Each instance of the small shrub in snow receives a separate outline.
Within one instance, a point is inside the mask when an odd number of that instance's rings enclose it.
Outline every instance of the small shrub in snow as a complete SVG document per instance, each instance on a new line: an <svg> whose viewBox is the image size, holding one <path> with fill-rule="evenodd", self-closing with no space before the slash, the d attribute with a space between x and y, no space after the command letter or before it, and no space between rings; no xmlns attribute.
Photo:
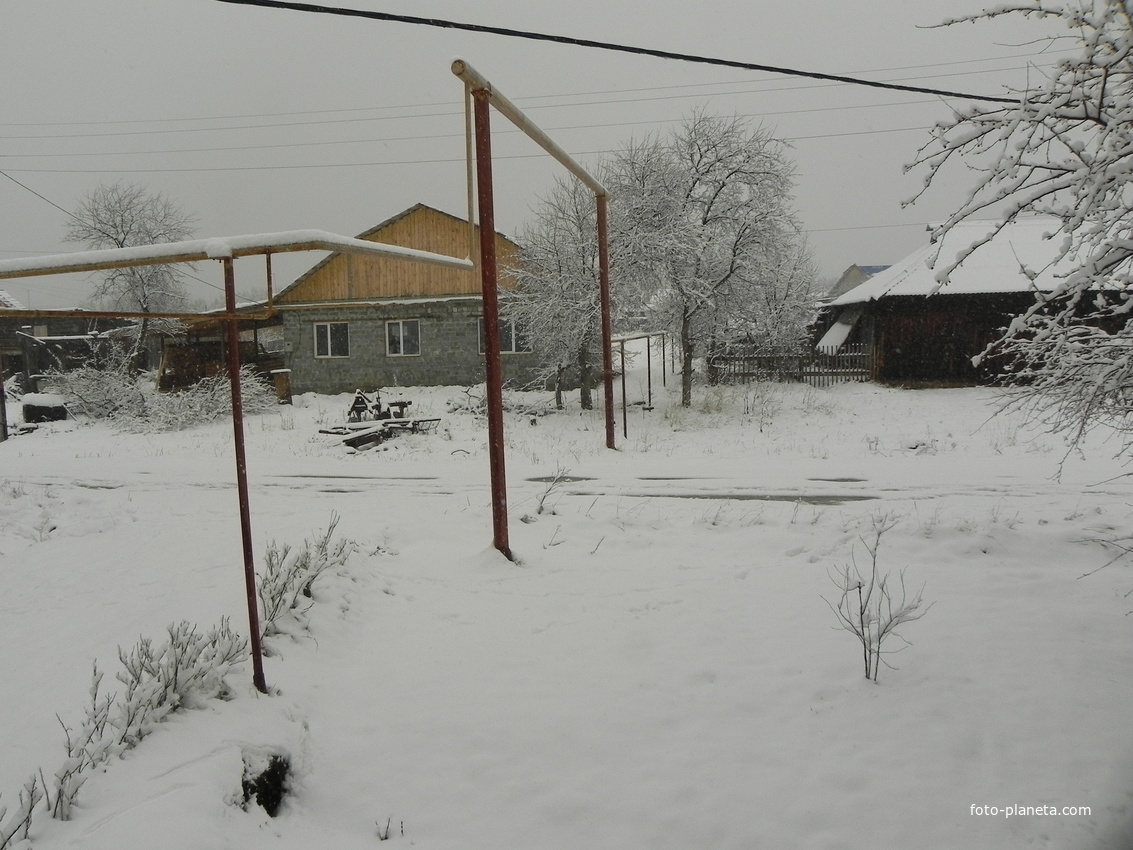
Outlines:
<svg viewBox="0 0 1133 850"><path fill-rule="evenodd" d="M463 388L461 396L450 398L446 404L446 411L451 414L469 413L478 416L484 416L486 412L486 391L484 383Z"/></svg>
<svg viewBox="0 0 1133 850"><path fill-rule="evenodd" d="M17 842L27 839L33 818L34 809L43 798L43 791L36 776L31 776L19 793L19 806L11 818L6 822L7 809L0 805L0 850L13 845Z"/></svg>
<svg viewBox="0 0 1133 850"><path fill-rule="evenodd" d="M552 403L547 400L532 400L527 393L503 391L501 399L501 407L504 411L517 414L527 418L530 424L535 424L539 418L550 414L553 408ZM477 417L487 416L487 393L485 383L463 388L460 396L447 399L446 410L449 414L458 414L467 413Z"/></svg>
<svg viewBox="0 0 1133 850"><path fill-rule="evenodd" d="M261 606L261 627L264 637L280 633L279 624L284 617L289 615L298 619L305 608L304 602L312 597L311 586L326 569L343 565L356 548L355 542L345 539L334 540L339 517L334 514L325 532L314 539L305 541L301 549L293 554L290 545L279 546L275 541L269 543L264 556L265 568L258 581L258 590Z"/></svg>
<svg viewBox="0 0 1133 850"><path fill-rule="evenodd" d="M547 479L546 484L547 485L542 494L537 497L537 505L536 514L542 514L545 512L551 515L555 514L554 507L547 507L545 504L548 498L559 490L566 481L570 480L569 476L570 470L560 466L557 469L554 475Z"/></svg>
<svg viewBox="0 0 1133 850"><path fill-rule="evenodd" d="M896 520L886 514L874 517L872 542L861 539L872 561L864 576L852 555L852 565L843 565L829 576L841 592L836 604L824 599L839 620L840 627L854 635L861 644L865 677L876 683L880 664L884 663L882 645L891 634L905 641L895 630L903 624L921 619L931 606L923 607L923 587L910 597L905 587L905 570L899 572L899 590L891 585L889 573L879 574L878 553L883 535L895 526Z"/></svg>
<svg viewBox="0 0 1133 850"><path fill-rule="evenodd" d="M156 647L150 639L143 638L129 651L118 648L123 669L116 677L126 687L124 695L100 693L103 674L95 665L83 723L75 730L60 721L66 735L67 758L54 776L54 800L48 797L47 806L53 817L68 821L77 794L92 769L138 745L169 713L183 707L196 707L208 699L226 694L224 677L234 665L248 656L248 641L231 631L226 618L204 636L186 621L168 628L168 641Z"/></svg>
<svg viewBox="0 0 1133 850"><path fill-rule="evenodd" d="M731 405L734 393L730 388L712 386L706 388L700 396L696 405L696 409L699 413L712 415L722 413Z"/></svg>
<svg viewBox="0 0 1133 850"><path fill-rule="evenodd" d="M779 385L768 381L758 381L744 385L743 410L744 415L753 419L761 433L769 428L782 406Z"/></svg>
<svg viewBox="0 0 1133 850"><path fill-rule="evenodd" d="M388 818L384 826L378 821L374 821L377 828L377 836L380 841L387 841L392 835L392 818ZM405 833L404 826L404 821L400 821L400 833L402 837Z"/></svg>

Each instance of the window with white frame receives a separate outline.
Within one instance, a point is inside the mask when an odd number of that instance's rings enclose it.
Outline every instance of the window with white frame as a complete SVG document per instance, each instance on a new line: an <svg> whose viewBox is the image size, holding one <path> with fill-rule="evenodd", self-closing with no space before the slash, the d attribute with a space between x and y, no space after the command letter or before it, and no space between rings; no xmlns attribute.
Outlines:
<svg viewBox="0 0 1133 850"><path fill-rule="evenodd" d="M411 320L395 320L386 322L387 356L417 356L421 354L420 333L420 320L413 319Z"/></svg>
<svg viewBox="0 0 1133 850"><path fill-rule="evenodd" d="M348 322L324 322L314 324L314 349L316 358L343 358L349 356L349 335Z"/></svg>
<svg viewBox="0 0 1133 850"><path fill-rule="evenodd" d="M498 320L500 348L501 353L531 353L530 343L523 325L515 320L502 318ZM479 350L482 355L485 351L485 329L484 320L481 316L478 325Z"/></svg>

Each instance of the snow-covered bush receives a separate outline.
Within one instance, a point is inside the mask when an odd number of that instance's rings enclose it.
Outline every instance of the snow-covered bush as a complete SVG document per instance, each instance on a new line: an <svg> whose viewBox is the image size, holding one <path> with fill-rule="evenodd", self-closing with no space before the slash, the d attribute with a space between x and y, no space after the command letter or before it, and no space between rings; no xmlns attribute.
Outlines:
<svg viewBox="0 0 1133 850"><path fill-rule="evenodd" d="M878 552L883 535L896 526L896 519L886 513L873 517L873 541L861 540L872 560L864 576L851 555L852 565L842 565L829 576L842 593L836 604L824 600L838 618L841 627L855 636L861 644L865 677L876 682L881 662L887 664L882 657L882 644L891 634L905 641L895 630L902 624L921 619L931 606L923 607L923 587L910 597L905 586L905 570L899 572L899 590L890 586L890 573L878 574Z"/></svg>
<svg viewBox="0 0 1133 850"><path fill-rule="evenodd" d="M449 414L470 413L477 416L484 416L486 412L486 391L484 383L471 386L464 387L460 396L450 398L446 404L446 409Z"/></svg>
<svg viewBox="0 0 1133 850"><path fill-rule="evenodd" d="M268 544L264 557L264 570L258 581L258 590L261 606L261 629L263 638L280 633L280 622L287 616L300 620L307 606L304 601L312 599L311 585L326 569L343 565L356 548L356 544L347 538L334 539L339 517L334 514L325 532L313 539L305 540L301 549L293 554L290 545L279 546L274 540Z"/></svg>
<svg viewBox="0 0 1133 850"><path fill-rule="evenodd" d="M502 392L501 405L503 411L517 414L529 420L551 414L553 407L553 400L539 397L535 394L521 390L506 391ZM449 398L446 403L446 411L450 414L460 414L467 413L477 417L486 417L487 413L486 388L484 384L479 384L463 388L460 396Z"/></svg>
<svg viewBox="0 0 1133 850"><path fill-rule="evenodd" d="M19 793L19 807L10 819L5 823L6 807L0 806L0 850L12 846L15 842L27 839L33 818L34 809L43 798L43 791L39 783L39 779L33 775L25 784Z"/></svg>
<svg viewBox="0 0 1133 850"><path fill-rule="evenodd" d="M231 415L231 392L229 378L224 374L205 378L183 391L167 393L152 392L147 395L145 407L139 412L115 417L118 424L125 430L136 432L150 432L180 430L213 421ZM251 366L242 366L240 374L243 413L261 413L274 409L278 403L273 389Z"/></svg>
<svg viewBox="0 0 1133 850"><path fill-rule="evenodd" d="M54 796L47 796L47 806L53 817L68 821L77 794L92 769L138 745L168 714L182 707L196 707L208 699L226 694L225 674L248 656L248 640L232 632L226 618L204 636L186 621L168 627L168 641L155 647L151 639L142 638L128 651L119 648L119 658L123 668L116 677L126 688L124 695L100 692L103 674L95 664L83 723L75 730L60 721L66 735L67 758L54 776Z"/></svg>
<svg viewBox="0 0 1133 850"><path fill-rule="evenodd" d="M17 373L3 381L4 392L8 402L18 402L22 397L24 390L22 383L20 374Z"/></svg>
<svg viewBox="0 0 1133 850"><path fill-rule="evenodd" d="M148 379L115 360L107 369L89 366L65 372L50 372L49 382L53 389L64 396L71 412L97 419L108 419L124 430L135 432L154 432L180 430L213 421L231 414L231 391L227 374L208 377L182 391L165 393L157 391ZM277 400L272 387L249 365L241 368L241 394L244 413L260 413L276 408Z"/></svg>
<svg viewBox="0 0 1133 850"><path fill-rule="evenodd" d="M72 370L49 372L44 382L64 398L72 415L82 415L94 419L103 419L123 415L133 415L144 411L147 392L141 375L115 365L108 368L89 365Z"/></svg>

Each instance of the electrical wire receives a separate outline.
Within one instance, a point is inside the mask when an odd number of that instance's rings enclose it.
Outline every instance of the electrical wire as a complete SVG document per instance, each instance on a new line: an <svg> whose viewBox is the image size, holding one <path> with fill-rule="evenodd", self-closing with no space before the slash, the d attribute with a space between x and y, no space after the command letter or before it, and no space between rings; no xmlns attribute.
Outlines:
<svg viewBox="0 0 1133 850"><path fill-rule="evenodd" d="M23 154L4 154L5 158L31 159L91 157L122 157L275 150L365 144L385 144L397 142L415 142L448 140L465 137L463 133L434 133L405 136L390 136L378 138L348 139L336 139L320 141L182 148L167 148L131 151L123 150L88 152L66 152ZM737 118L759 118L849 110L857 112L868 109L937 103L935 100L918 100L875 104L820 107L768 112L736 114ZM543 128L548 132L563 132L649 125L664 123L669 119L657 118L635 121L624 121L582 125L562 125ZM495 132L501 136L520 136L523 131L512 128L505 128Z"/></svg>
<svg viewBox="0 0 1133 850"><path fill-rule="evenodd" d="M70 218L79 221L79 219L70 212L41 194L10 175L6 171L0 170L0 176L4 177L62 212Z"/></svg>
<svg viewBox="0 0 1133 850"><path fill-rule="evenodd" d="M217 2L359 18L484 33L513 38L549 42L703 64L757 71L882 89L926 94L992 103L1017 104L1017 99L997 97L867 80L861 78L702 56L536 32L438 19L303 3L287 2L280 0L217 0Z"/></svg>
<svg viewBox="0 0 1133 850"><path fill-rule="evenodd" d="M529 31L437 19L278 0L217 0L228 4L254 6L368 19L476 32L512 38L541 41L688 62L764 72L834 83L994 103L1015 104L1015 99L871 80L845 75L828 74L791 68L730 60ZM442 159L387 162L284 166L260 166L238 168L140 169L140 173L199 171L229 171L381 166L394 165L451 163L459 160ZM265 127L327 124L374 120L370 118L354 118L329 121L299 122L242 127L202 128L172 130L134 131L123 133L82 134L77 137L137 135L177 132L197 132L208 130L259 129ZM236 118L284 117L292 115L307 115L365 111L351 109L296 113L275 113L199 119L180 118L156 120L183 122L195 120L229 120ZM893 128L882 130L794 137L786 142L840 136L867 135L884 132L904 132L923 128ZM0 170L1 175L74 220L75 215L18 180L6 171ZM107 173L109 169L86 170L72 169L12 169L20 172L53 173ZM44 135L11 137L28 139L73 138L77 136ZM190 153L224 149L225 148L137 153ZM578 94L547 95L542 99L574 97ZM500 159L527 159L538 155L518 155ZM82 125L138 122L96 122L81 122ZM396 118L417 118L434 116L418 114ZM581 155L598 155L609 151L592 151ZM389 109L401 107L372 107L368 111ZM253 150L281 145L249 146ZM592 103L560 104L560 106L593 105ZM80 123L58 122L64 126L79 126ZM51 156L80 156L84 154L54 154ZM285 147L329 143L302 143ZM210 286L215 286L207 281L194 278ZM683 87L659 87L663 90ZM30 126L10 124L1 126ZM878 225L882 227L905 225ZM40 124L31 126L57 126ZM962 63L937 63L943 65Z"/></svg>
<svg viewBox="0 0 1133 850"><path fill-rule="evenodd" d="M11 122L0 121L0 128L43 127L77 127L131 124L148 124L243 120L369 112L438 107L456 107L455 101L447 101L363 107L348 107L282 112L187 116L166 118L124 119L85 121ZM517 103L528 108L552 108L555 104L538 105L540 101L555 100L588 96L617 95L636 95L644 92L673 91L752 84L751 79L734 79L725 81L559 93L514 98ZM884 73L1028 59L1037 56L1049 57L1059 53L1073 53L1072 49L1045 50L1040 54L1022 54L1014 56L1001 56L861 70L854 73ZM994 73L1012 68L981 68L976 70L911 77L905 79L925 79ZM834 84L810 87L769 88L761 84L758 88L716 93L725 95L829 87ZM593 105L590 100L560 106ZM668 99L693 96L677 94Z"/></svg>
<svg viewBox="0 0 1133 850"><path fill-rule="evenodd" d="M466 162L464 157L456 158L443 158L354 162L235 166L209 166L142 168L128 168L129 173L143 174L278 171L313 169L354 168L449 164ZM789 142L890 133L924 131L923 126L819 134L806 136L785 137L780 141ZM124 169L116 168L93 168L89 169L57 168L46 169L34 168L17 168L12 170L21 173L77 174L100 174L119 173ZM540 153L511 155L493 154L493 159L497 161L539 159L546 155ZM595 156L613 153L611 149L576 152L575 156Z"/></svg>

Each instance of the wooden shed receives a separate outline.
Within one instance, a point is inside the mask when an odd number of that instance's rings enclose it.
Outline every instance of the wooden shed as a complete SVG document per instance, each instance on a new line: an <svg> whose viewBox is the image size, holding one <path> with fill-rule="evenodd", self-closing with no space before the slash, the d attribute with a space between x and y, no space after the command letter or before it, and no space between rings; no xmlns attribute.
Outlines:
<svg viewBox="0 0 1133 850"><path fill-rule="evenodd" d="M839 342L865 344L872 354L874 380L893 383L967 385L986 382L995 377L994 367L973 365L972 360L992 342L1001 337L1010 321L1033 305L1036 291L1053 291L1059 279L1059 270L1052 265L1059 244L1047 237L1057 231L1058 221L1047 217L1019 217L954 271L946 285L938 286L937 270L963 249L984 238L998 223L990 221L967 221L953 228L939 245L930 241L902 260L834 298L827 307L830 321L846 331Z"/></svg>

